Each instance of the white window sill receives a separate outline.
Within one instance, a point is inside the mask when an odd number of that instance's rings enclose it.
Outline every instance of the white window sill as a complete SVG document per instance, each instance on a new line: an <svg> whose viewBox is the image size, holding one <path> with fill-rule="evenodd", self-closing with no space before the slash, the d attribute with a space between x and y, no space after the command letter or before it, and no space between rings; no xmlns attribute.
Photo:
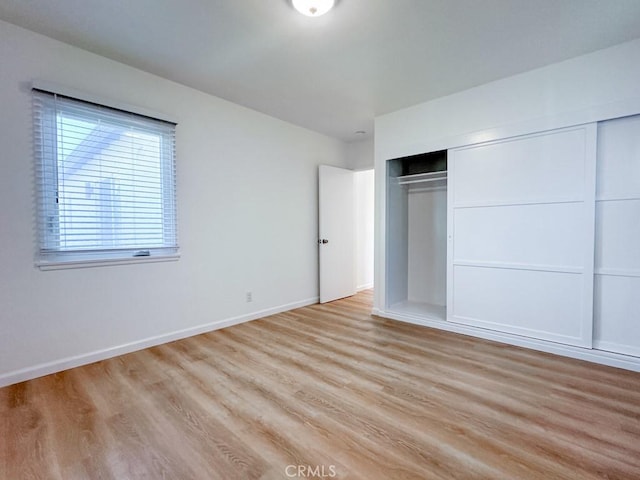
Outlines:
<svg viewBox="0 0 640 480"><path fill-rule="evenodd" d="M165 262L176 261L180 258L180 253L175 253L171 254L155 255L136 257L123 257L111 258L89 259L63 260L45 260L37 261L35 265L42 271L82 268L98 267L103 266L128 265L131 264Z"/></svg>

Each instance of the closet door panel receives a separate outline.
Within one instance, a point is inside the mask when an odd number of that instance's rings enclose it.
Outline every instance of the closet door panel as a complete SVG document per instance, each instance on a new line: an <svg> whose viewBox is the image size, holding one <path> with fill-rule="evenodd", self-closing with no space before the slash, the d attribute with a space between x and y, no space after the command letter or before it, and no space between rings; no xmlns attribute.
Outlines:
<svg viewBox="0 0 640 480"><path fill-rule="evenodd" d="M581 269L584 258L583 252L576 246L581 244L582 226L584 222L584 209L582 203L565 203L556 205L545 204L493 207L462 208L456 211L454 227L454 250L458 261L518 264L524 266Z"/></svg>
<svg viewBox="0 0 640 480"><path fill-rule="evenodd" d="M640 294L640 277L625 277L614 275L601 275L596 277L596 290L598 294L595 301L594 319L595 323L594 334L594 347L598 349L631 355L640 356Z"/></svg>
<svg viewBox="0 0 640 480"><path fill-rule="evenodd" d="M581 316L582 294L581 275L565 273L476 267L456 266L454 278L454 301L453 312L459 322L501 331L571 344L579 343L582 333L582 320Z"/></svg>
<svg viewBox="0 0 640 480"><path fill-rule="evenodd" d="M453 200L456 206L471 205L522 203L555 200L574 200L583 198L585 176L583 159L584 155L585 137L584 129L580 128L517 138L501 142L456 151L455 165L456 187Z"/></svg>
<svg viewBox="0 0 640 480"><path fill-rule="evenodd" d="M597 186L594 311L594 348L630 355L640 356L640 115L601 122L598 127Z"/></svg>
<svg viewBox="0 0 640 480"><path fill-rule="evenodd" d="M591 347L593 330L593 288L595 221L596 125L590 124L461 148L450 152L448 184L449 197L448 234L448 320L455 322L579 346Z"/></svg>
<svg viewBox="0 0 640 480"><path fill-rule="evenodd" d="M636 197L640 196L640 116L634 116L600 123L598 130L598 162L597 173L598 177L597 190L598 199L627 197L629 196Z"/></svg>
<svg viewBox="0 0 640 480"><path fill-rule="evenodd" d="M596 238L596 274L603 271L632 272L640 273L640 199L635 200L615 201L604 201L598 202L597 209Z"/></svg>

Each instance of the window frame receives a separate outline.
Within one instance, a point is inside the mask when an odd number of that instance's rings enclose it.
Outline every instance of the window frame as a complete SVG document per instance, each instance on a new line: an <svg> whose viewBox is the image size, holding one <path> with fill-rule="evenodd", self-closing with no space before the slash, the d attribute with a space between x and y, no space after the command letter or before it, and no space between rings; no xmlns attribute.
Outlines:
<svg viewBox="0 0 640 480"><path fill-rule="evenodd" d="M46 82L33 81L31 95L34 107L32 116L34 129L32 135L34 148L35 176L36 219L38 236L36 244L35 265L42 270L46 270L157 262L174 261L180 259L180 252L178 244L175 129L177 123L164 115L154 112ZM55 222L54 228L59 228L60 224L56 218L52 220L46 205L58 197L59 181L57 176L59 140L49 140L53 148L44 146L46 141L37 137L42 134L44 123L57 122L56 113L42 113L39 117L36 105L38 95L47 95L84 103L89 109L93 105L99 111L115 112L130 116L137 121L142 120L171 124L170 151L165 157L160 153L160 177L158 183L161 187L161 194L159 204L162 208L162 231L169 225L172 232L169 237L171 241L167 244L163 233L163 246L151 245L147 247L120 247L113 249L103 248L69 250L62 248L51 248L50 237L51 221ZM161 135L162 148L166 148L166 138ZM57 136L59 126L55 125L52 130Z"/></svg>

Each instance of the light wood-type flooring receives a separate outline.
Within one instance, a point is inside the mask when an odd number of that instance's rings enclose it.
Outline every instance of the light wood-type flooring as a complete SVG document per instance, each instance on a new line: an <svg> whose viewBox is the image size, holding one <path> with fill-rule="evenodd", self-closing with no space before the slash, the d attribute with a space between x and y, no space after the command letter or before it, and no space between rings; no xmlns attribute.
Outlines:
<svg viewBox="0 0 640 480"><path fill-rule="evenodd" d="M370 316L371 291L348 299L307 307L0 389L0 478L10 480L39 479L199 479L206 480L314 478L361 479L640 479L640 374Z"/></svg>

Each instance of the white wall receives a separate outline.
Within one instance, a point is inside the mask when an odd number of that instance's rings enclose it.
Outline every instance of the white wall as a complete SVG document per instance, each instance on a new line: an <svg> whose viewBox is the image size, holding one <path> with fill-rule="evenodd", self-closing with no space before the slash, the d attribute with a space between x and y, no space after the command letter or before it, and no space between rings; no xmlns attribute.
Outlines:
<svg viewBox="0 0 640 480"><path fill-rule="evenodd" d="M346 144L347 161L350 169L357 171L370 169L374 169L374 139L372 137L363 140L351 142Z"/></svg>
<svg viewBox="0 0 640 480"><path fill-rule="evenodd" d="M361 290L373 287L374 275L374 180L374 169L369 169L355 172L355 189L356 203L355 207L356 223L356 240L357 244L356 253L357 289Z"/></svg>
<svg viewBox="0 0 640 480"><path fill-rule="evenodd" d="M640 99L638 84L640 76L640 39L507 78L375 118L375 148L376 166L382 160L458 146L458 137L543 118L562 115L591 121L589 108L605 105L618 106L623 110L629 99ZM476 141L485 140L477 137Z"/></svg>
<svg viewBox="0 0 640 480"><path fill-rule="evenodd" d="M215 327L216 322L244 320L271 311L316 301L317 295L317 165L322 163L346 167L346 147L341 142L10 25L0 21L0 205L0 360L0 385ZM162 113L177 120L177 191L179 234L182 258L175 262L51 271L43 272L34 267L35 234L30 82L36 78ZM245 303L245 291L253 291L253 303Z"/></svg>
<svg viewBox="0 0 640 480"><path fill-rule="evenodd" d="M372 137L363 140L346 143L346 155L349 168L355 171L356 209L356 236L357 246L356 250L357 286L358 290L373 288L374 282L374 205L375 201L374 190L375 183L374 178L374 141Z"/></svg>
<svg viewBox="0 0 640 480"><path fill-rule="evenodd" d="M376 286L375 309L384 309L386 287L383 272L385 261L385 240L384 233L386 202L384 197L386 160L413 154L439 150L531 131L582 123L640 112L640 91L637 86L640 75L640 39L477 87L375 118L376 214Z"/></svg>

